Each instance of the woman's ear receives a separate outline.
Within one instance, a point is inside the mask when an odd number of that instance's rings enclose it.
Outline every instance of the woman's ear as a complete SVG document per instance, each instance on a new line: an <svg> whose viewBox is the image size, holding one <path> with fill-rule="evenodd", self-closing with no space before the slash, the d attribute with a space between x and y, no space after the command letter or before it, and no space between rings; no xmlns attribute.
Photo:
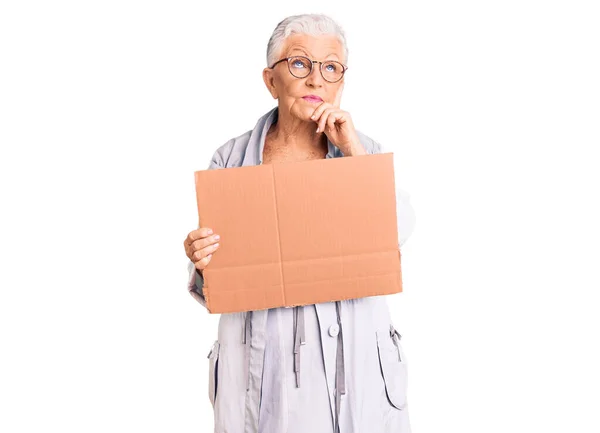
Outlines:
<svg viewBox="0 0 600 433"><path fill-rule="evenodd" d="M278 99L278 96L274 81L273 70L269 68L265 68L263 71L263 79L267 87L273 98L274 99Z"/></svg>

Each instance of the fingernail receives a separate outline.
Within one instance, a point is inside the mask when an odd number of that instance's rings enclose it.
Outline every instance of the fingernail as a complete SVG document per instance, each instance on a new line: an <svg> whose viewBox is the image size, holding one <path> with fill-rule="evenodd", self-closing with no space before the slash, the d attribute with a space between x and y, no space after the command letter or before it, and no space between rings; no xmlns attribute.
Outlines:
<svg viewBox="0 0 600 433"><path fill-rule="evenodd" d="M210 255L207 255L208 260L210 261L211 257L212 259L212 254L208 254Z"/></svg>
<svg viewBox="0 0 600 433"><path fill-rule="evenodd" d="M209 235L213 233L213 230L212 229L208 229L208 233Z"/></svg>
<svg viewBox="0 0 600 433"><path fill-rule="evenodd" d="M319 133L319 128L317 128L316 131L316 133Z"/></svg>
<svg viewBox="0 0 600 433"><path fill-rule="evenodd" d="M313 115L312 114L311 119L315 119L315 117L317 116Z"/></svg>
<svg viewBox="0 0 600 433"><path fill-rule="evenodd" d="M219 240L220 238L220 236L219 235L215 235L214 238L215 240Z"/></svg>
<svg viewBox="0 0 600 433"><path fill-rule="evenodd" d="M219 247L219 243L215 243L217 244L214 244L214 247L215 249Z"/></svg>

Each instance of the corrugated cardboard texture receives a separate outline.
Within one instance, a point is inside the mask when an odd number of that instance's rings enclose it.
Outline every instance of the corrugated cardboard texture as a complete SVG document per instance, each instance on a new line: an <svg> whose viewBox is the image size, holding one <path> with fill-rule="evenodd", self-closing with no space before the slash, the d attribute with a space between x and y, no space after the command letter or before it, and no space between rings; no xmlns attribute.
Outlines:
<svg viewBox="0 0 600 433"><path fill-rule="evenodd" d="M197 200L200 226L211 228L221 236L220 245L204 272L204 292L210 313L238 312L288 306L302 305L396 293L402 290L400 255L398 241L395 188L392 153L200 171L195 172Z"/></svg>

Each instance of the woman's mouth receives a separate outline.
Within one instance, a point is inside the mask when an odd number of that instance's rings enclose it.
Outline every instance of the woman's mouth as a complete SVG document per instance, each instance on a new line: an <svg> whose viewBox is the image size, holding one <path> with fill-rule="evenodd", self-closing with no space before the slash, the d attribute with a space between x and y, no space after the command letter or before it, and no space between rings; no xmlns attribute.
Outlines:
<svg viewBox="0 0 600 433"><path fill-rule="evenodd" d="M316 103L323 102L322 98L318 97L320 96L312 95L308 95L301 98L307 101L312 103Z"/></svg>

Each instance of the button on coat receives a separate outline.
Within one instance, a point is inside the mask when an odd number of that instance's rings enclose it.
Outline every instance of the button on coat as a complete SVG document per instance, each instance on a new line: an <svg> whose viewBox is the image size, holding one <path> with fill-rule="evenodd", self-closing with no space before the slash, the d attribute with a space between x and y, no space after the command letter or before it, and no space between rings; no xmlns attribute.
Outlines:
<svg viewBox="0 0 600 433"><path fill-rule="evenodd" d="M329 326L329 335L332 337L336 337L339 333L339 326L336 324Z"/></svg>

